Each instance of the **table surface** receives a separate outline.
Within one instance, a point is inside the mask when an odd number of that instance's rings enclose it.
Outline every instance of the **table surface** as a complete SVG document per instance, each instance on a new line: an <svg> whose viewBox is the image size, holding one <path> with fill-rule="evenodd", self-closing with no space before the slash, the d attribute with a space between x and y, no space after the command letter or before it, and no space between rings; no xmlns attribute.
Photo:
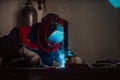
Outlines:
<svg viewBox="0 0 120 80"><path fill-rule="evenodd" d="M66 80L82 80L80 79L85 80L106 80L104 79L109 80L107 79L112 80L120 80L120 68L48 68L50 69L42 68L12 68L2 69L1 67L0 72L0 80L55 80L59 79Z"/></svg>

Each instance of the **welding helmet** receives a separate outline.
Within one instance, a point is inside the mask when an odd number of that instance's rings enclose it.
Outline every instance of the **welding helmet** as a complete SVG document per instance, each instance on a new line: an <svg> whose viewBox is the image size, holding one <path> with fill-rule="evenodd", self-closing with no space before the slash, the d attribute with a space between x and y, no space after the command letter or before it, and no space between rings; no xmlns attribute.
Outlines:
<svg viewBox="0 0 120 80"><path fill-rule="evenodd" d="M58 51L59 47L60 47L60 43L63 41L64 37L64 30L65 24L69 23L65 20L61 18L59 18L59 16L55 14L48 14L48 15L44 17L39 25L38 30L38 39L39 45L41 50L45 52L53 52Z"/></svg>

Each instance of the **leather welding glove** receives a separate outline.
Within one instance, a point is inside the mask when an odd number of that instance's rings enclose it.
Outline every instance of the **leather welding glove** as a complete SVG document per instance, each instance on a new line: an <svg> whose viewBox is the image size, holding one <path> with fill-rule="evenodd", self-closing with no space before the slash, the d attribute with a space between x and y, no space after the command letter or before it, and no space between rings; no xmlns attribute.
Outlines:
<svg viewBox="0 0 120 80"><path fill-rule="evenodd" d="M29 48L23 47L21 49L20 47L19 53L24 56L28 58L31 63L37 63L42 62L39 60L41 60L39 55L31 50L27 49Z"/></svg>

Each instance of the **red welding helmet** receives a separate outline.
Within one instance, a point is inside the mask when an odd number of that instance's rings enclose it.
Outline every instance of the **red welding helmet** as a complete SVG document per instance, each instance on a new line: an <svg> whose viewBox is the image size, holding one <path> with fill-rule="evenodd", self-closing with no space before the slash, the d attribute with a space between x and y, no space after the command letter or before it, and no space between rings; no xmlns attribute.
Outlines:
<svg viewBox="0 0 120 80"><path fill-rule="evenodd" d="M60 46L60 44L64 37L64 27L66 23L69 23L67 21L63 19L58 17L58 15L54 14L48 14L48 15L44 17L39 25L38 30L38 37L37 35L39 44L40 47L40 50L44 52L54 52L58 51L58 50ZM60 37L57 36L58 34L59 36ZM57 39L60 38L61 37L61 39Z"/></svg>

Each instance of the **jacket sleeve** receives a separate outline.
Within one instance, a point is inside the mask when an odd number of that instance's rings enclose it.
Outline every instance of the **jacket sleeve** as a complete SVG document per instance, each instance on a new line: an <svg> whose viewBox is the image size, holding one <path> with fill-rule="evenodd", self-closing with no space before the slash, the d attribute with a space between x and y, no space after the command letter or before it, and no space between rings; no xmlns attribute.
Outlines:
<svg viewBox="0 0 120 80"><path fill-rule="evenodd" d="M21 47L21 45L19 43L19 35L18 37L19 33L16 27L14 28L13 28L11 32L7 35L0 38L0 57L6 57L11 58L15 57L20 56L19 54L19 50Z"/></svg>

